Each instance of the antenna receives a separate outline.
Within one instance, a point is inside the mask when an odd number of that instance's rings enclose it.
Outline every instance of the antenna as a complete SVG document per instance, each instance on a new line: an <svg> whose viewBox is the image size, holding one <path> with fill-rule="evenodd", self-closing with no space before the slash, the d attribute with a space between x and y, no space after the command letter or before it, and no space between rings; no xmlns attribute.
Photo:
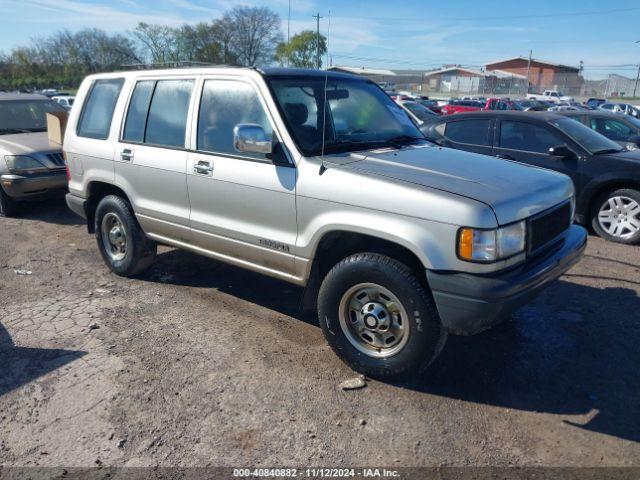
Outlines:
<svg viewBox="0 0 640 480"><path fill-rule="evenodd" d="M327 64L325 64L325 76L324 89L323 96L324 94L323 107L322 136L321 159L321 164L320 175L322 175L326 169L324 162L325 139L326 125L327 96L328 72L329 46L330 33L331 21L331 13L329 9L328 19L327 38L327 49L326 53L327 57ZM320 40L318 35L318 50L319 48L319 40Z"/></svg>

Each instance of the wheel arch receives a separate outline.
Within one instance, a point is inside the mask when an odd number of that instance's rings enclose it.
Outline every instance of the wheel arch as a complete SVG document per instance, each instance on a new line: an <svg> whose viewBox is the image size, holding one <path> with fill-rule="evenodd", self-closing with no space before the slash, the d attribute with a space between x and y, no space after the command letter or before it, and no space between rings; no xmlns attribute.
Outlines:
<svg viewBox="0 0 640 480"><path fill-rule="evenodd" d="M588 186L582 196L582 200L577 207L577 213L581 218L583 223L587 224L590 222L591 214L598 198L605 193L611 191L626 188L640 191L640 178L623 178L618 177L598 182Z"/></svg>
<svg viewBox="0 0 640 480"><path fill-rule="evenodd" d="M109 195L116 195L130 202L128 195L121 188L109 183L101 181L91 181L87 187L87 202L85 207L87 220L87 228L89 233L95 233L95 212L100 200Z"/></svg>
<svg viewBox="0 0 640 480"><path fill-rule="evenodd" d="M302 308L307 309L315 309L319 289L323 279L332 267L345 258L355 253L364 252L379 253L395 259L408 266L428 289L425 272L426 266L417 253L400 241L386 238L370 233L364 233L346 229L334 229L324 232L318 240L313 251L312 260L307 283L302 300Z"/></svg>

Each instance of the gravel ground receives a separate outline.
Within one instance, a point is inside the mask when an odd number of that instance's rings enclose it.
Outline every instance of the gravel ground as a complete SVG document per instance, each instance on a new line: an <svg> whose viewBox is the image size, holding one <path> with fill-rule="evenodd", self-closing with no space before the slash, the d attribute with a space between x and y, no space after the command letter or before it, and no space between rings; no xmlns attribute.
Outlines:
<svg viewBox="0 0 640 480"><path fill-rule="evenodd" d="M26 206L18 219L0 219L0 466L308 466L405 466L464 465L640 466L640 328L640 248L605 243L592 236L584 260L531 304L515 314L513 320L472 338L452 337L440 358L425 376L393 383L369 381L364 389L343 392L337 384L355 376L327 347L313 315L298 313L299 288L185 252L163 248L153 269L138 280L122 279L110 273L100 258L93 238L61 202Z"/></svg>

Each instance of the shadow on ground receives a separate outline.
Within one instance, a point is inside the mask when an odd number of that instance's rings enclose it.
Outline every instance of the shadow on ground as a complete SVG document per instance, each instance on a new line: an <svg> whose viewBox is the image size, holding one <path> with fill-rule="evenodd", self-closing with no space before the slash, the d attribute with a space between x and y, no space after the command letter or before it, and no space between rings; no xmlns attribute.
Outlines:
<svg viewBox="0 0 640 480"><path fill-rule="evenodd" d="M85 225L86 221L68 209L64 198L56 198L43 201L33 201L20 203L16 212L15 217L19 219L34 220L55 224L64 225Z"/></svg>
<svg viewBox="0 0 640 480"><path fill-rule="evenodd" d="M0 396L5 394L69 363L85 355L87 352L59 349L48 349L19 347L15 346L7 330L0 323Z"/></svg>
<svg viewBox="0 0 640 480"><path fill-rule="evenodd" d="M638 442L640 438L640 347L640 329L638 325L640 299L634 290L623 288L595 288L561 280L552 285L533 303L517 312L512 320L474 337L450 336L448 344L440 357L424 376L389 383L398 387L483 404L527 411L566 415L587 415L585 424L562 420L579 428ZM317 326L317 318L313 312L301 313L298 306L302 289L270 278L179 250L172 250L159 256L157 264L142 280L207 289L215 289Z"/></svg>

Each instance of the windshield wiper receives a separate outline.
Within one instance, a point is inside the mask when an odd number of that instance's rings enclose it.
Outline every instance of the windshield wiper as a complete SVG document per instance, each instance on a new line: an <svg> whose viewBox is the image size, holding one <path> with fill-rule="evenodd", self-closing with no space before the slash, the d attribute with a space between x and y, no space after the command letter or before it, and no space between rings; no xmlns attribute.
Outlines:
<svg viewBox="0 0 640 480"><path fill-rule="evenodd" d="M412 144L418 141L425 140L425 138L408 135L399 135L386 140L385 142L397 148L399 148L404 145Z"/></svg>
<svg viewBox="0 0 640 480"><path fill-rule="evenodd" d="M3 128L1 129L0 130L0 134L5 134L24 133L31 133L32 130L27 129L13 128Z"/></svg>
<svg viewBox="0 0 640 480"><path fill-rule="evenodd" d="M623 148L615 149L616 148L611 148L609 149L603 149L592 152L594 154L603 154L614 153L618 153L624 150Z"/></svg>
<svg viewBox="0 0 640 480"><path fill-rule="evenodd" d="M363 141L349 140L339 139L341 140L334 141L325 145L325 151L333 150L344 147L349 148L353 147L356 150L363 150L367 149L381 146L387 143L386 141Z"/></svg>

